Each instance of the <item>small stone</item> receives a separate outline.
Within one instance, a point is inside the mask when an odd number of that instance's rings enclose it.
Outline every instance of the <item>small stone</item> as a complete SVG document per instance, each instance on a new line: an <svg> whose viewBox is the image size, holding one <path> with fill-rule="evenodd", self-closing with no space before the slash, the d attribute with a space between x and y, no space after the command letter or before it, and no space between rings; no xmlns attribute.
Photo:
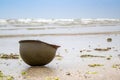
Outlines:
<svg viewBox="0 0 120 80"><path fill-rule="evenodd" d="M105 59L110 60L111 60L112 56L110 55Z"/></svg>
<svg viewBox="0 0 120 80"><path fill-rule="evenodd" d="M105 59L110 60L111 60L111 57L109 57Z"/></svg>
<svg viewBox="0 0 120 80"><path fill-rule="evenodd" d="M80 52L82 53L82 49Z"/></svg>
<svg viewBox="0 0 120 80"><path fill-rule="evenodd" d="M66 75L71 75L71 73L69 72L67 72Z"/></svg>
<svg viewBox="0 0 120 80"><path fill-rule="evenodd" d="M107 38L107 42L112 42L112 38Z"/></svg>

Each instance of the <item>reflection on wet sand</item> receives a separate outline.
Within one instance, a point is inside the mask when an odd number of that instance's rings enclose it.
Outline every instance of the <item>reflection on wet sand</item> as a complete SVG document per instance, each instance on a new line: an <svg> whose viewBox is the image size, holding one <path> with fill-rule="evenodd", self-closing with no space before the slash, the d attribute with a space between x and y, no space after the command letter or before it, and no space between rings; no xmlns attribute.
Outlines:
<svg viewBox="0 0 120 80"><path fill-rule="evenodd" d="M25 70L27 74L23 76L27 77L28 80L34 80L35 78L35 80L39 79L43 80L47 77L51 76L55 76L56 74L55 69L50 67L44 66L35 66L31 67Z"/></svg>

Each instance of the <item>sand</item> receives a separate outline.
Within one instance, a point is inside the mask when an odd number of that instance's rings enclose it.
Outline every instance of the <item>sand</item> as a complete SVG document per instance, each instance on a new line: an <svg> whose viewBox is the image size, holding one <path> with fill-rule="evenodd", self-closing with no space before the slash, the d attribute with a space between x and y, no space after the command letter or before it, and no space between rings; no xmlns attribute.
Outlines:
<svg viewBox="0 0 120 80"><path fill-rule="evenodd" d="M13 53L18 54L19 54L19 45L18 41L21 40L26 39L30 39L41 40L50 43L59 45L62 47L58 48L58 49L56 53L57 56L53 59L53 61L48 64L44 66L30 66L25 63L24 62L21 58L17 59L0 59L0 72L1 70L4 74L5 75L9 75L13 76L15 80L120 80L120 41L120 32L116 33L112 32L114 33L99 34L81 35L54 35L56 36L51 35L47 35L43 36L39 35L35 36L28 36L8 37L4 37L0 38L0 54L4 53L7 54ZM93 57L81 57L81 55L96 55ZM98 64L103 66L97 66L91 67L88 65L96 65L94 64ZM107 38L111 38L113 40L109 42L108 43ZM94 57L96 56L105 56L103 57ZM109 49L104 51L104 49L107 49L108 47ZM96 48L98 49L102 49L100 50L96 50ZM120 29L117 30L120 31Z"/></svg>

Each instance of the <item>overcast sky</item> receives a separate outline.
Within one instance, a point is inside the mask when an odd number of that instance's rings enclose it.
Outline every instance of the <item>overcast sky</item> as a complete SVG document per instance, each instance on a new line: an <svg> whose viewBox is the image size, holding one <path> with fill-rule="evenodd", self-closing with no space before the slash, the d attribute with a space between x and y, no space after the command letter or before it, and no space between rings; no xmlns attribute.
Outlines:
<svg viewBox="0 0 120 80"><path fill-rule="evenodd" d="M120 18L120 0L0 0L0 18Z"/></svg>

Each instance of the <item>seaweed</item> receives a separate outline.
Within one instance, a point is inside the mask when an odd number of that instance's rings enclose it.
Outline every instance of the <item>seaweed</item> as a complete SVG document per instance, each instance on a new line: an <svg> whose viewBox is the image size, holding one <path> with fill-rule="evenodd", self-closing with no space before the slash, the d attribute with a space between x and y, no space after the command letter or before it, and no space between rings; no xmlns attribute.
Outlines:
<svg viewBox="0 0 120 80"><path fill-rule="evenodd" d="M99 67L97 66L101 67L99 66L105 66L102 64L90 64L87 66L92 67Z"/></svg>
<svg viewBox="0 0 120 80"><path fill-rule="evenodd" d="M57 60L62 60L62 56L61 55L57 55L55 56Z"/></svg>
<svg viewBox="0 0 120 80"><path fill-rule="evenodd" d="M12 76L7 76L7 78L6 76L7 80L14 80L14 77Z"/></svg>
<svg viewBox="0 0 120 80"><path fill-rule="evenodd" d="M14 80L14 77L9 75L5 76L7 75L4 75L2 71L0 71L0 80Z"/></svg>
<svg viewBox="0 0 120 80"><path fill-rule="evenodd" d="M94 57L105 58L105 56L101 56L95 55L86 54L79 56L82 58Z"/></svg>
<svg viewBox="0 0 120 80"><path fill-rule="evenodd" d="M28 74L24 71L20 73L23 75L25 75Z"/></svg>
<svg viewBox="0 0 120 80"><path fill-rule="evenodd" d="M93 50L98 51L108 51L112 48L108 47L106 48L96 48Z"/></svg>
<svg viewBox="0 0 120 80"><path fill-rule="evenodd" d="M61 80L57 77L46 77L45 80Z"/></svg>
<svg viewBox="0 0 120 80"><path fill-rule="evenodd" d="M3 77L3 74L1 70L0 73L0 77Z"/></svg>
<svg viewBox="0 0 120 80"><path fill-rule="evenodd" d="M113 67L112 68L120 69L120 64L115 64L111 66Z"/></svg>
<svg viewBox="0 0 120 80"><path fill-rule="evenodd" d="M87 50L83 49L85 50L80 50L80 53L85 52L83 51L90 52L93 50Z"/></svg>
<svg viewBox="0 0 120 80"><path fill-rule="evenodd" d="M0 54L0 58L3 59L19 59L19 55L11 53L12 54Z"/></svg>
<svg viewBox="0 0 120 80"><path fill-rule="evenodd" d="M93 71L90 71L86 72L86 74L97 74L99 72Z"/></svg>

